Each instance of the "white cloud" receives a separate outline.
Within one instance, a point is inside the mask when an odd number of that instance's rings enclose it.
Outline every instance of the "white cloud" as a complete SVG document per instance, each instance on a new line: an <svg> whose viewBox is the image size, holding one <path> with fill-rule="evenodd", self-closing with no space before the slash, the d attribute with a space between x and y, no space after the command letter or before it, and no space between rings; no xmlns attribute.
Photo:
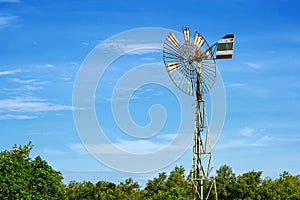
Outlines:
<svg viewBox="0 0 300 200"><path fill-rule="evenodd" d="M174 134L162 134L158 135L158 138L163 139L170 141L174 140L177 136L179 134L176 133Z"/></svg>
<svg viewBox="0 0 300 200"><path fill-rule="evenodd" d="M21 1L17 0L0 0L0 3L18 3Z"/></svg>
<svg viewBox="0 0 300 200"><path fill-rule="evenodd" d="M244 136L249 137L253 135L255 131L253 128L249 128L247 127L242 129L241 128L240 133Z"/></svg>
<svg viewBox="0 0 300 200"><path fill-rule="evenodd" d="M248 63L244 63L251 68L257 69L261 68L261 64L249 62L246 62Z"/></svg>
<svg viewBox="0 0 300 200"><path fill-rule="evenodd" d="M21 72L21 70L19 69L15 69L17 70L12 70L2 71L0 72L0 76L6 75L10 75L15 74Z"/></svg>
<svg viewBox="0 0 300 200"><path fill-rule="evenodd" d="M52 64L45 64L44 67L46 67L51 68L55 66Z"/></svg>
<svg viewBox="0 0 300 200"><path fill-rule="evenodd" d="M26 94L28 94L28 92L32 91L42 90L43 89L43 85L47 84L47 82L41 81L39 81L35 79L25 79L13 78L9 81L20 84L18 87L14 87L14 85L9 85L12 87L8 88L3 88L3 91L5 91L5 94L9 95L10 94L17 94L16 92L20 93L21 92L27 92Z"/></svg>
<svg viewBox="0 0 300 200"><path fill-rule="evenodd" d="M59 150L47 149L48 148L42 150L43 155L44 154L49 155L62 155L67 153L64 151Z"/></svg>
<svg viewBox="0 0 300 200"><path fill-rule="evenodd" d="M14 78L10 80L17 83L26 84L31 83L37 81L35 79L23 80L18 78Z"/></svg>
<svg viewBox="0 0 300 200"><path fill-rule="evenodd" d="M226 87L231 87L240 88L245 86L245 84L241 83L234 83L230 84Z"/></svg>
<svg viewBox="0 0 300 200"><path fill-rule="evenodd" d="M67 146L71 149L71 150L76 152L77 154L84 155L88 154L88 152L83 145L84 144L78 143L76 144L71 144Z"/></svg>
<svg viewBox="0 0 300 200"><path fill-rule="evenodd" d="M135 155L138 151L139 154L148 153L150 153L155 152L160 150L166 146L166 144L162 143L155 143L151 141L147 140L131 140L133 141L127 140L123 140L119 139L118 142L118 143L113 144L118 148L123 150L129 153L134 153Z"/></svg>
<svg viewBox="0 0 300 200"><path fill-rule="evenodd" d="M4 28L8 26L18 19L18 16L0 16L0 28Z"/></svg>
<svg viewBox="0 0 300 200"><path fill-rule="evenodd" d="M43 89L44 88L40 86L26 85L24 87L26 90L35 91Z"/></svg>
<svg viewBox="0 0 300 200"><path fill-rule="evenodd" d="M0 100L0 111L3 112L38 112L53 111L72 110L72 108L73 107L64 105L49 103L42 99L18 97L19 98L12 99L8 99Z"/></svg>
<svg viewBox="0 0 300 200"><path fill-rule="evenodd" d="M5 115L0 115L0 120L16 119L20 120L29 119L33 119L37 118L36 116L26 115L19 115L7 114Z"/></svg>
<svg viewBox="0 0 300 200"><path fill-rule="evenodd" d="M170 153L173 151L182 151L186 149L186 146L182 145L170 145L169 143L172 138L173 140L175 134L170 134L163 138L169 140L166 142L155 142L148 140L128 140L118 139L118 141L114 143L108 144L86 144L89 150L90 150L94 153L103 154L110 154L114 155L121 154L125 154L129 153L134 154L142 154L153 153L158 151L168 146ZM87 151L81 142L76 144L71 144L70 143L69 148L79 154L87 154Z"/></svg>
<svg viewBox="0 0 300 200"><path fill-rule="evenodd" d="M221 144L216 145L217 150L218 149L230 148L234 148L241 147L239 148L255 147L259 147L266 146L272 138L268 136L261 136L263 137L256 139L258 140L250 141L242 139L238 140L232 140L227 143Z"/></svg>
<svg viewBox="0 0 300 200"><path fill-rule="evenodd" d="M264 136L262 137L253 143L255 146L264 146L271 140L273 139L269 136Z"/></svg>
<svg viewBox="0 0 300 200"><path fill-rule="evenodd" d="M130 50L129 54L137 54L139 55L149 53L161 52L162 44L163 43L147 43L144 41L138 41L120 40L114 40L109 42L103 43L104 47L108 48L112 50L117 51L127 52Z"/></svg>
<svg viewBox="0 0 300 200"><path fill-rule="evenodd" d="M14 78L10 80L13 82L18 83L24 85L23 88L23 89L33 91L40 90L44 88L40 85L44 85L47 83L45 82L40 82L35 79L30 79L26 80L17 78Z"/></svg>
<svg viewBox="0 0 300 200"><path fill-rule="evenodd" d="M52 64L47 63L49 64L35 65L35 67L42 68L40 67L48 68L52 68L56 66Z"/></svg>

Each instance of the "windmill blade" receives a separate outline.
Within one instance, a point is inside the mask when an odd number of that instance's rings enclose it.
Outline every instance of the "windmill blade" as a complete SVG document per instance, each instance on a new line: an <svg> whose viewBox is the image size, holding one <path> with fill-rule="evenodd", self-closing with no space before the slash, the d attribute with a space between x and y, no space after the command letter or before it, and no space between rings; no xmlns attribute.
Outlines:
<svg viewBox="0 0 300 200"><path fill-rule="evenodd" d="M179 67L178 64L179 63L174 62L176 63L170 63L166 64L167 71L170 73L171 72Z"/></svg>
<svg viewBox="0 0 300 200"><path fill-rule="evenodd" d="M208 58L213 55L213 53L211 49L208 49L205 54L206 58Z"/></svg>
<svg viewBox="0 0 300 200"><path fill-rule="evenodd" d="M231 58L233 57L234 41L234 34L227 34L227 35L222 38L222 39L217 42L216 47L217 48L216 53L216 59L226 59Z"/></svg>
<svg viewBox="0 0 300 200"><path fill-rule="evenodd" d="M204 41L204 39L199 33L195 32L193 40L193 44L197 50L198 49L202 46L202 45Z"/></svg>
<svg viewBox="0 0 300 200"><path fill-rule="evenodd" d="M167 39L174 47L178 48L180 45L178 41L172 32L170 32L167 37Z"/></svg>
<svg viewBox="0 0 300 200"><path fill-rule="evenodd" d="M184 37L185 43L189 43L190 41L190 31L188 27L184 27L183 30Z"/></svg>

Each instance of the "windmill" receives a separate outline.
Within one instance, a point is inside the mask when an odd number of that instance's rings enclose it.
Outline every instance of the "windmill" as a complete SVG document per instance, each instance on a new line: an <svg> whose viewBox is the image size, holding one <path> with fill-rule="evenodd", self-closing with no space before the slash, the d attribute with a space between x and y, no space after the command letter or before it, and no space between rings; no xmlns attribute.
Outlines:
<svg viewBox="0 0 300 200"><path fill-rule="evenodd" d="M228 34L212 46L209 46L205 39L196 31L192 39L190 37L190 32L189 28L185 27L183 29L183 37L184 41L181 45L175 36L171 31L166 38L163 47L163 57L166 69L171 79L180 90L189 95L196 97L195 106L194 131L192 154L192 168L190 177L191 183L191 199L200 199L202 200L210 198L218 199L216 188L216 181L214 175L214 168L212 158L212 147L210 143L210 136L206 108L205 93L208 93L213 86L216 78L216 59L223 59L232 58L233 54L234 34Z"/></svg>

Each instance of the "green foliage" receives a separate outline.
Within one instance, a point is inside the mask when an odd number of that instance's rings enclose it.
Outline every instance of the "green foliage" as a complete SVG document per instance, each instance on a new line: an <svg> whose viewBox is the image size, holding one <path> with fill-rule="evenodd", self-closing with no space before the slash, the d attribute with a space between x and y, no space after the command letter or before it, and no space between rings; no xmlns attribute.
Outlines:
<svg viewBox="0 0 300 200"><path fill-rule="evenodd" d="M188 184L185 178L185 170L181 165L180 167L176 166L173 171L171 171L169 177L165 172L159 173L158 177L157 177L152 180L148 180L145 190L144 199L158 200L163 199L167 200L172 199L187 199L188 197Z"/></svg>
<svg viewBox="0 0 300 200"><path fill-rule="evenodd" d="M132 178L129 178L122 182L118 185L117 184L116 191L116 199L130 200L135 199L141 199L140 191L140 187L138 183L133 180Z"/></svg>
<svg viewBox="0 0 300 200"><path fill-rule="evenodd" d="M165 193L166 189L167 189L166 186L167 174L164 172L160 173L159 173L158 177L156 177L152 180L148 180L147 184L145 188L145 195L144 195L146 199L162 199L163 195L161 194Z"/></svg>
<svg viewBox="0 0 300 200"><path fill-rule="evenodd" d="M65 190L64 184L62 183L62 179L61 173L56 171L43 160L39 156L34 159L30 159L30 152L33 146L30 141L27 145L23 146L19 146L15 145L11 151L7 151L7 150L0 152L0 199L39 199L43 200L48 199L66 199Z"/></svg>
<svg viewBox="0 0 300 200"><path fill-rule="evenodd" d="M73 200L83 200L94 199L97 193L94 191L96 191L95 186L92 182L88 181L79 182L73 181L72 181L68 184L67 189L67 193L68 199Z"/></svg>
<svg viewBox="0 0 300 200"><path fill-rule="evenodd" d="M4 151L0 152L0 199L33 199L42 200L47 199L92 200L173 200L181 200L190 199L190 180L185 177L185 169L181 166L177 166L168 174L164 172L159 173L158 176L147 182L145 188L141 189L140 185L131 178L129 178L117 184L106 181L100 181L95 184L89 181L85 181L81 182L71 181L66 186L62 182L62 177L61 173L56 171L44 160L39 156L33 159L29 157L32 149L32 143L30 142L24 146L19 146L15 145L11 151ZM231 167L224 165L219 168L216 172L216 182L218 195L218 199L227 200L296 200L300 199L300 176L294 176L285 171L277 179L273 180L268 177L261 179L262 171L252 171L236 176ZM204 185L204 192L207 193L208 187ZM208 199L214 199L212 194Z"/></svg>
<svg viewBox="0 0 300 200"><path fill-rule="evenodd" d="M280 175L279 179L276 179L274 184L275 184L276 189L276 193L275 193L278 198L277 199L293 200L300 199L300 181L299 176L293 176L287 172L285 171Z"/></svg>
<svg viewBox="0 0 300 200"><path fill-rule="evenodd" d="M261 177L262 172L260 170L259 172L251 171L238 176L237 179L235 186L236 190L236 192L235 196L239 198L239 199L252 200L261 199L259 192L259 188L262 180Z"/></svg>
<svg viewBox="0 0 300 200"><path fill-rule="evenodd" d="M233 172L232 168L226 165L222 166L217 170L216 171L217 176L216 177L217 188L218 198L220 199L229 200L234 199L235 195L236 176Z"/></svg>
<svg viewBox="0 0 300 200"><path fill-rule="evenodd" d="M100 182L96 183L96 188L95 199L109 200L114 199L116 187L117 186L113 183L105 181L98 181Z"/></svg>

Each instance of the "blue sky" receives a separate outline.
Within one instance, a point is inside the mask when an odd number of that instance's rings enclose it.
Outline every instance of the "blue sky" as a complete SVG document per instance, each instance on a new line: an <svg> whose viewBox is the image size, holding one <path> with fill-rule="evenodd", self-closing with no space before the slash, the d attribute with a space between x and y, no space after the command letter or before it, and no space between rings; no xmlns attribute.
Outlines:
<svg viewBox="0 0 300 200"><path fill-rule="evenodd" d="M40 155L56 169L62 172L66 182L73 179L94 181L105 179L117 182L131 176L141 182L153 177L158 172L138 174L130 174L114 170L100 163L84 149L74 123L72 101L73 87L81 65L89 54L99 43L116 34L133 28L158 27L181 31L182 26L189 26L192 32L199 31L211 45L227 33L236 33L234 58L230 60L217 60L217 66L223 80L227 96L226 118L223 130L214 150L214 160L216 168L224 164L230 165L237 174L252 170L262 170L265 176L277 177L284 169L294 174L299 174L300 112L300 65L299 52L300 48L299 3L295 0L255 0L251 1L239 0L223 1L219 0L179 1L59 1L36 1L0 0L0 118L1 132L0 149L9 149L15 144L25 144L32 140L34 145L33 155ZM149 123L148 110L153 104L163 104L168 117L160 136L147 140L136 140L128 135L124 136L112 118L110 108L112 87L122 75L136 65L151 63L162 64L161 51L147 51L122 56L111 65L97 88L95 105L98 119L104 131L110 133L109 140L130 151L153 151L169 143L173 138L172 133L176 132L180 119L179 102L167 89L156 85L147 85L135 91L129 105L133 120L142 127ZM191 153L188 149L182 157L169 166L160 170L168 171L176 165L183 165L189 171L191 163ZM122 101L123 93L119 92L115 101ZM186 102L192 106L194 100L190 99ZM124 84L124 91L130 87Z"/></svg>

